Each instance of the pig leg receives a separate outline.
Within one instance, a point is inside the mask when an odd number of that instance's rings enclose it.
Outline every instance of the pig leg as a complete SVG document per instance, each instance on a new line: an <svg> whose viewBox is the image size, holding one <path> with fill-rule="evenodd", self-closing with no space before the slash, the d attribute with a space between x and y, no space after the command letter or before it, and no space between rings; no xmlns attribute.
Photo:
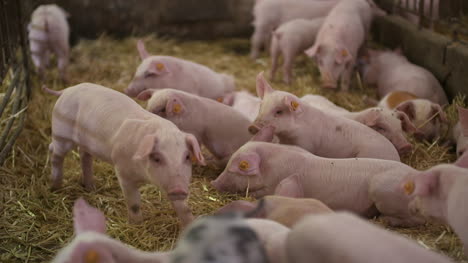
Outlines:
<svg viewBox="0 0 468 263"><path fill-rule="evenodd" d="M278 60L280 53L278 40L276 36L274 34L272 38L271 49L271 56L272 62L270 74L270 80L272 81L274 80L278 65Z"/></svg>
<svg viewBox="0 0 468 263"><path fill-rule="evenodd" d="M131 177L124 175L120 172L116 171L119 181L120 186L123 192L127 204L128 218L130 223L137 224L142 223L143 219L140 206L141 204L140 192L139 192L137 184L131 181L122 179L124 177L131 178Z"/></svg>
<svg viewBox="0 0 468 263"><path fill-rule="evenodd" d="M54 138L52 142L49 146L49 150L51 154L52 173L51 176L52 186L52 190L55 190L61 187L63 178L63 163L65 155L71 150L75 147L74 143L70 141L60 141Z"/></svg>
<svg viewBox="0 0 468 263"><path fill-rule="evenodd" d="M283 65L283 80L286 84L290 85L291 84L292 76L292 70L294 58L295 53L286 51L287 52L283 52L283 59L284 57Z"/></svg>
<svg viewBox="0 0 468 263"><path fill-rule="evenodd" d="M354 65L354 61L351 62L353 63L348 64L345 69L341 76L341 87L342 91L348 91L349 89L350 84L353 71L351 65Z"/></svg>
<svg viewBox="0 0 468 263"><path fill-rule="evenodd" d="M84 186L87 191L92 191L94 188L93 175L93 171L92 167L93 163L93 159L91 155L88 153L84 151L80 150L81 168L82 168L83 176L83 184Z"/></svg>
<svg viewBox="0 0 468 263"><path fill-rule="evenodd" d="M171 203L177 215L180 220L182 230L184 228L191 223L194 219L194 217L192 213L190 208L187 203L187 200L175 200L177 201L172 201Z"/></svg>
<svg viewBox="0 0 468 263"><path fill-rule="evenodd" d="M251 52L250 57L253 59L257 59L259 55L261 49L264 44L265 46L266 40L267 42L271 31L271 27L266 24L267 25L263 25L255 26L255 30L253 36L252 34L251 43Z"/></svg>
<svg viewBox="0 0 468 263"><path fill-rule="evenodd" d="M275 195L277 195L295 198L300 198L304 196L302 186L301 188L301 183L298 175L292 175L281 181L278 185L275 190Z"/></svg>
<svg viewBox="0 0 468 263"><path fill-rule="evenodd" d="M65 83L67 80L66 71L68 64L69 60L68 51L57 48L55 48L55 52L57 56L57 60L59 71L60 77Z"/></svg>

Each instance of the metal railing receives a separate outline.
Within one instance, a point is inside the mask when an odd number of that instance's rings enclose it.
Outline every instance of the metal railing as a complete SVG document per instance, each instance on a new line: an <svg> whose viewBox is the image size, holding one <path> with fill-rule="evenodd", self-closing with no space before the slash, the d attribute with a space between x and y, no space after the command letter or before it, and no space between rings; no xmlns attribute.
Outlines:
<svg viewBox="0 0 468 263"><path fill-rule="evenodd" d="M391 10L386 10L393 13L401 15L415 24L420 28L426 28L450 36L455 41L459 41L468 44L468 16L468 0L383 0L379 2L387 2L392 1L392 6ZM390 6L387 3L386 6Z"/></svg>
<svg viewBox="0 0 468 263"><path fill-rule="evenodd" d="M28 49L26 35L26 26L25 9L20 0L0 0L0 100L0 166L4 163L12 149L15 142L19 136L25 124L28 103L30 96L29 74Z"/></svg>

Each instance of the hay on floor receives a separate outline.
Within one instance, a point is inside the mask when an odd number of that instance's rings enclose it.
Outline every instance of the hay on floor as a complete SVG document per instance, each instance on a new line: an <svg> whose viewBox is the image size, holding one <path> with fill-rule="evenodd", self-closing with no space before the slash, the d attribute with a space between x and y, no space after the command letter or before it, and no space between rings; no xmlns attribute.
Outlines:
<svg viewBox="0 0 468 263"><path fill-rule="evenodd" d="M87 193L80 184L81 171L78 152L68 154L65 163L63 188L55 192L49 190L50 167L48 149L51 134L50 125L51 113L56 97L41 92L39 79L33 79L34 95L30 105L26 128L17 142L11 155L0 171L1 216L0 225L0 262L48 262L72 237L73 233L71 208L74 200L81 196L104 212L107 218L108 235L143 250L168 250L172 248L178 235L178 225L169 203L157 188L149 185L142 188L142 209L144 216L144 224L137 226L128 224L124 200L111 165L98 161L93 164L97 190ZM238 88L255 92L255 78L259 71L268 71L269 60L266 56L254 62L248 58L249 42L244 39L234 39L209 42L195 41L179 41L148 36L144 38L148 50L154 54L177 56L204 64L220 72L225 72L235 76ZM139 61L135 38L116 40L104 36L96 40L82 41L72 49L71 62L69 69L70 85L86 82L96 83L121 91L129 84ZM355 88L349 93L320 89L317 84L319 80L317 71L309 59L302 57L297 60L295 71L295 83L290 87L279 82L280 74L272 84L275 88L289 91L301 96L308 93L322 94L341 106L354 111L364 109L363 95L375 98L375 90L366 87ZM244 197L218 193L208 183L222 171L209 168L194 167L190 204L195 215L209 214L226 203ZM431 225L402 229L391 229L416 240L421 244L458 260L464 260L461 243L451 230L445 226ZM413 141L416 149L402 160L417 169L424 169L440 163L455 161L454 150L440 145ZM67 87L58 80L57 69L52 69L48 76L47 87L58 90ZM447 110L452 121L457 113L451 105ZM463 104L459 98L457 104Z"/></svg>

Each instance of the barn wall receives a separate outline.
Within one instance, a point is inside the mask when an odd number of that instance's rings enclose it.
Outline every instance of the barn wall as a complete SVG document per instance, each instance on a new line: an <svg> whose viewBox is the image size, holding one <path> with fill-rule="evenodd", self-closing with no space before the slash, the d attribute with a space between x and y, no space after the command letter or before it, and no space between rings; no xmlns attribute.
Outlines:
<svg viewBox="0 0 468 263"><path fill-rule="evenodd" d="M131 35L141 35L154 32L159 34L199 39L209 39L217 37L249 36L253 29L251 25L252 19L251 11L255 0L63 0L59 1L41 0L36 0L32 5L36 6L40 4L57 2L71 15L69 20L72 27L72 38L82 37L94 38L105 32L111 35L121 37Z"/></svg>

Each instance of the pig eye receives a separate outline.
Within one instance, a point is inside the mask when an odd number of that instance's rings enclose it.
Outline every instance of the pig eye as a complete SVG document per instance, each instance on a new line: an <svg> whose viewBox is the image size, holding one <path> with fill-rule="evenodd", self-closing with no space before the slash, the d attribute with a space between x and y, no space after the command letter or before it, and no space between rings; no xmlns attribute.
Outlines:
<svg viewBox="0 0 468 263"><path fill-rule="evenodd" d="M163 107L160 111L161 113L165 113L166 111L165 107L164 109Z"/></svg>
<svg viewBox="0 0 468 263"><path fill-rule="evenodd" d="M380 133L385 132L385 128L384 128L380 126L377 126L373 127L374 130Z"/></svg>
<svg viewBox="0 0 468 263"><path fill-rule="evenodd" d="M150 155L150 159L154 162L159 164L160 162L161 164L161 159L158 155L153 153L153 154Z"/></svg>
<svg viewBox="0 0 468 263"><path fill-rule="evenodd" d="M188 161L190 160L190 154L187 154L185 160Z"/></svg>
<svg viewBox="0 0 468 263"><path fill-rule="evenodd" d="M277 110L275 113L276 116L279 116L283 114L283 110Z"/></svg>
<svg viewBox="0 0 468 263"><path fill-rule="evenodd" d="M145 78L155 77L157 75L155 73L151 72L145 72L144 77Z"/></svg>

